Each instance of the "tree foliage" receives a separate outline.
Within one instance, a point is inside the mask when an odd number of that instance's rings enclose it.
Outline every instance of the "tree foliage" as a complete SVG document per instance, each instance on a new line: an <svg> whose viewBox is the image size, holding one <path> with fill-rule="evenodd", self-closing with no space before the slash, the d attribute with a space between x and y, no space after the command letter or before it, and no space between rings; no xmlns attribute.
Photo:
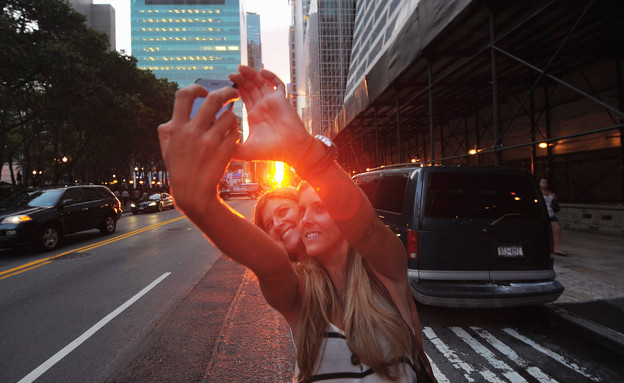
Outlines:
<svg viewBox="0 0 624 383"><path fill-rule="evenodd" d="M83 16L77 12L64 0L2 0L0 19L0 157L4 162L21 165L24 185L34 184L33 171L37 172L38 181L53 183L72 181L100 183L111 180L114 173L119 177L130 177L130 169L135 166L145 169L162 168L156 126L170 118L177 84L156 78L149 72L138 70L135 58L110 51L106 36L88 27Z"/></svg>

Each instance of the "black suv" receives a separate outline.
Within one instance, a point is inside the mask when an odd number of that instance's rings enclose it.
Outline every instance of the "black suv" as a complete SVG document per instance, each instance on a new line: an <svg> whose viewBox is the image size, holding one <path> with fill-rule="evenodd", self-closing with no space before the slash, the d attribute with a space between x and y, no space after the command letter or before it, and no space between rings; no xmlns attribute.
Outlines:
<svg viewBox="0 0 624 383"><path fill-rule="evenodd" d="M63 235L91 229L99 229L102 234L112 234L116 228L116 222L121 216L120 202L107 187L94 185L64 187L41 189L30 189L17 192L0 202L0 248L14 247L23 245L34 244L44 251L52 250L58 247Z"/></svg>
<svg viewBox="0 0 624 383"><path fill-rule="evenodd" d="M455 166L412 167L389 167L355 175L354 179L371 201L379 217L400 237L407 249L408 275L413 295L419 302L430 305L453 307L499 307L541 304L556 300L565 289L555 278L553 267L552 234L544 200L534 179L528 174L510 169Z"/></svg>

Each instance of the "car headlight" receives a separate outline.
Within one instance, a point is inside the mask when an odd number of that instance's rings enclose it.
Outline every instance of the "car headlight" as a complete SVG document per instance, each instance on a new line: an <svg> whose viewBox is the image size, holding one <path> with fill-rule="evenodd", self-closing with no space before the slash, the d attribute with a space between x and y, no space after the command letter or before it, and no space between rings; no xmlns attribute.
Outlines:
<svg viewBox="0 0 624 383"><path fill-rule="evenodd" d="M134 203L130 203L132 204L130 205L132 208L136 207Z"/></svg>
<svg viewBox="0 0 624 383"><path fill-rule="evenodd" d="M15 215L17 216L12 216L6 217L3 219L1 223L4 224L10 223L13 224L18 224L24 222L30 221L33 219L27 215Z"/></svg>
<svg viewBox="0 0 624 383"><path fill-rule="evenodd" d="M158 204L156 202L153 202L149 203L149 206L155 206Z"/></svg>

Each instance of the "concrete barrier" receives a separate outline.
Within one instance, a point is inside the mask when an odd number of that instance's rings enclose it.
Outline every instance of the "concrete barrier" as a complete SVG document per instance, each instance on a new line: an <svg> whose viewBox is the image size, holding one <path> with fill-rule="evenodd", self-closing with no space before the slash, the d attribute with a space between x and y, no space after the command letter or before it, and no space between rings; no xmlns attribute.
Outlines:
<svg viewBox="0 0 624 383"><path fill-rule="evenodd" d="M560 203L561 211L557 213L557 217L561 223L564 229L588 231L620 236L624 236L624 205L597 205L575 204L568 204Z"/></svg>

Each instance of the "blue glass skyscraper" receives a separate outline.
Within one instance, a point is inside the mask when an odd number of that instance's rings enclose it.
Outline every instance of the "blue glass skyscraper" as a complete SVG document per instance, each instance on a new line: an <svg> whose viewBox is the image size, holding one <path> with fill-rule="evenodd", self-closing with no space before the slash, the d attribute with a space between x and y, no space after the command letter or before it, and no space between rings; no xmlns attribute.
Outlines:
<svg viewBox="0 0 624 383"><path fill-rule="evenodd" d="M176 81L181 87L191 84L198 78L227 79L229 74L237 71L237 67L241 62L241 13L239 0L131 0L132 55L138 59L138 68L151 70L158 78L166 78L170 81Z"/></svg>

